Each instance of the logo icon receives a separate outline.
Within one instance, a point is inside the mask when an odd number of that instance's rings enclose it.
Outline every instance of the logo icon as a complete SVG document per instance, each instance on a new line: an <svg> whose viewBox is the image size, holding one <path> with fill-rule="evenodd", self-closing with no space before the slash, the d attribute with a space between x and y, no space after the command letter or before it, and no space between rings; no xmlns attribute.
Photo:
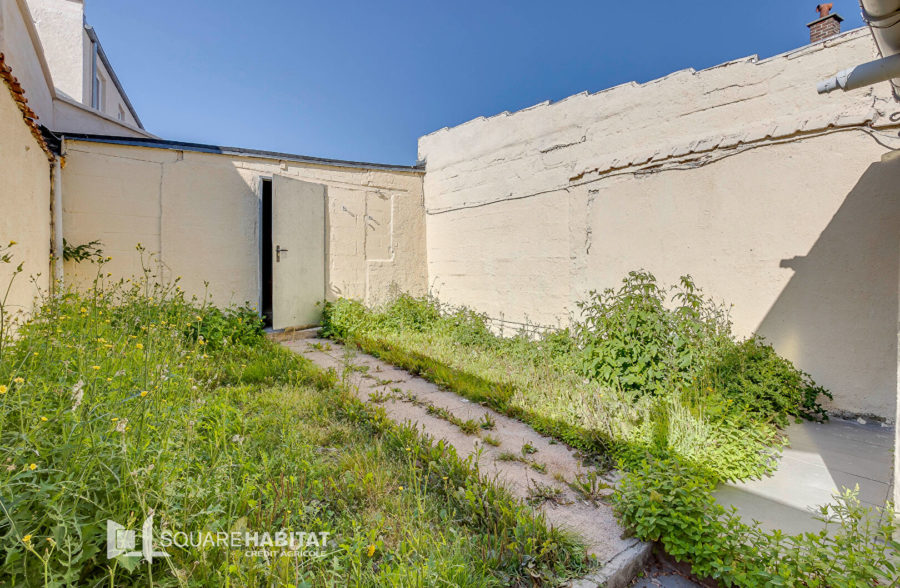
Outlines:
<svg viewBox="0 0 900 588"><path fill-rule="evenodd" d="M142 547L141 551L135 551L137 532L111 520L107 520L107 557L111 559L119 556L132 557L141 557L151 564L154 558L166 558L170 555L164 551L154 551L153 522L152 514L145 519L141 529Z"/></svg>

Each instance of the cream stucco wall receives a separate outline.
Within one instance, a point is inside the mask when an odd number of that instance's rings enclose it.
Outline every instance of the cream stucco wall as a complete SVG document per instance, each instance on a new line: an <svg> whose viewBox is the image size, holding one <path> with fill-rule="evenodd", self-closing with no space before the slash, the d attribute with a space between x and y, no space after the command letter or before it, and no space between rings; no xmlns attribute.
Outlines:
<svg viewBox="0 0 900 588"><path fill-rule="evenodd" d="M33 24L31 15L24 0L0 0L0 53L3 53L6 64L12 68L14 74L26 90L29 105L40 118L42 123L51 125L53 117L53 86L49 68L44 58L38 34Z"/></svg>
<svg viewBox="0 0 900 588"><path fill-rule="evenodd" d="M84 31L84 5L82 0L27 0L28 5L41 39L45 55L57 90L72 99L90 105L91 90L90 71L90 43Z"/></svg>
<svg viewBox="0 0 900 588"><path fill-rule="evenodd" d="M0 81L0 212L0 243L17 242L12 250L13 259L11 264L0 264L0 286L5 290L15 266L24 262L23 273L16 278L8 303L13 311L29 312L40 289L46 294L49 288L51 224L50 201L50 165L46 154L37 143L6 86Z"/></svg>
<svg viewBox="0 0 900 588"><path fill-rule="evenodd" d="M216 304L259 302L259 178L279 174L326 185L326 294L330 299L340 296L361 299L373 305L385 300L394 288L420 294L426 290L422 173L336 166L262 158L67 140L63 186L65 239L74 244L100 239L106 253L114 258L108 267L115 276L129 276L139 272L139 261L134 249L139 241L168 265L170 277L181 276L184 289L202 296L206 281ZM92 278L93 269L83 265L67 264L66 278L80 284Z"/></svg>
<svg viewBox="0 0 900 588"><path fill-rule="evenodd" d="M683 71L649 83L627 85L444 129L420 139L420 157L426 160L425 189L429 282L442 300L474 307L496 318L549 325L566 324L588 290L615 286L629 270L646 268L667 284L689 272L712 297L732 303L735 331L742 336L757 331L836 394L834 408L894 419L896 398L897 295L900 163L881 160L891 147L899 147L891 115L898 110L887 85L865 92L817 96L814 83L849 64L865 62L875 54L870 34L860 30L763 61L751 57L700 72Z"/></svg>

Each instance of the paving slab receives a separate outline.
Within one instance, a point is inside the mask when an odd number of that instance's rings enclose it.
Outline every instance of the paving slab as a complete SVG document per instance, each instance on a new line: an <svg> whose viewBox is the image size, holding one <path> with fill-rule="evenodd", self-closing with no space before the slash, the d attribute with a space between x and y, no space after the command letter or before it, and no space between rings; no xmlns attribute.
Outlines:
<svg viewBox="0 0 900 588"><path fill-rule="evenodd" d="M818 506L834 502L834 497L845 489L859 488L859 499L865 506L882 508L890 498L894 429L878 423L833 419L824 423L805 422L791 425L784 431L790 441L790 447L785 449L774 474L762 479L722 485L715 494L719 502L727 506L734 506L745 520L756 520L769 530L779 529L790 534L820 531L825 524L814 517Z"/></svg>
<svg viewBox="0 0 900 588"><path fill-rule="evenodd" d="M324 368L331 368L348 379L359 398L366 402L377 402L394 422L411 424L428 436L451 443L461 458L474 456L483 475L504 486L515 496L523 500L529 499L536 487L551 489L558 495L537 507L552 525L577 534L585 542L588 552L602 565L601 569L572 585L581 587L606 586L612 588L626 587L643 568L651 553L651 546L627 535L616 519L610 505L602 501L586 501L567 485L590 471L572 448L539 434L525 424L470 401L375 358L327 340L306 339L286 341L282 344ZM471 436L452 423L435 415L434 408L444 409L459 419L481 419L488 414L495 424L493 429ZM523 455L522 450L527 443L536 451ZM498 446L485 443L483 438L489 434ZM616 477L613 472L604 479L612 486ZM510 455L523 456L522 460L508 461Z"/></svg>

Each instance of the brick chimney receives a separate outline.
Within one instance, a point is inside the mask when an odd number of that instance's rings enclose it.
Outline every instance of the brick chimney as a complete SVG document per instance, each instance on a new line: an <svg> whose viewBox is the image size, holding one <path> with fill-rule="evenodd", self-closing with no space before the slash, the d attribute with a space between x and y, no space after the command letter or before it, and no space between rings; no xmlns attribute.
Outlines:
<svg viewBox="0 0 900 588"><path fill-rule="evenodd" d="M841 23L844 19L837 14L831 14L832 3L816 5L816 10L820 16L818 19L808 24L810 31L810 42L815 43L841 33Z"/></svg>

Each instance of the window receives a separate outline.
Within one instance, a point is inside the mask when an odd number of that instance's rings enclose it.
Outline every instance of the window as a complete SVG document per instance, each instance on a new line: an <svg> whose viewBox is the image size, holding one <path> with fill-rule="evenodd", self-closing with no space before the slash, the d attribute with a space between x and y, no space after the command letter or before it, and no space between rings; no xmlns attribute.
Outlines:
<svg viewBox="0 0 900 588"><path fill-rule="evenodd" d="M117 116L118 120L123 121L125 120L125 112L121 105L119 105L118 108Z"/></svg>
<svg viewBox="0 0 900 588"><path fill-rule="evenodd" d="M103 74L100 72L98 60L98 46L95 41L92 45L92 95L91 106L95 109L103 111L106 105L106 93L107 81Z"/></svg>

